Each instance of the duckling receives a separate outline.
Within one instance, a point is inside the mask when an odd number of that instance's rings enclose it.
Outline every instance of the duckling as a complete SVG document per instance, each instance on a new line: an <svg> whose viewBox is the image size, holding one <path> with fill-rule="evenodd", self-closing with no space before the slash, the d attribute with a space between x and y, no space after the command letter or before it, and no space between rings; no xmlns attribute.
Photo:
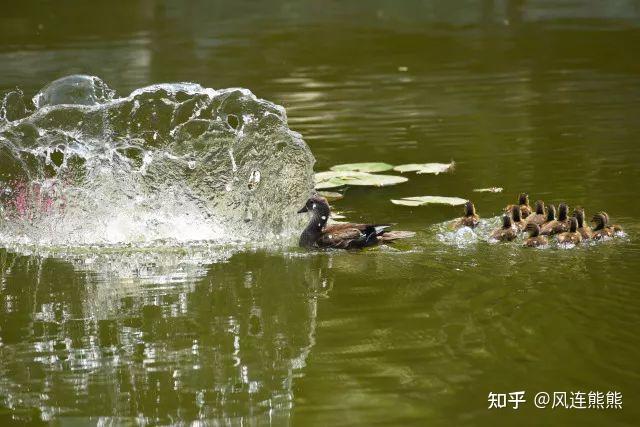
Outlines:
<svg viewBox="0 0 640 427"><path fill-rule="evenodd" d="M582 240L582 235L577 231L578 225L577 218L573 217L568 220L570 225L569 231L560 233L557 237L560 244L567 244L571 243L575 245L579 244Z"/></svg>
<svg viewBox="0 0 640 427"><path fill-rule="evenodd" d="M621 226L617 224L612 224L611 226L609 218L608 213L604 212L600 212L606 217L606 224L612 228L613 228L614 234L618 232L623 232L623 230Z"/></svg>
<svg viewBox="0 0 640 427"><path fill-rule="evenodd" d="M526 225L525 229L529 234L529 236L524 243L524 246L531 247L539 247L548 245L548 240L546 236L540 236L540 228L538 224L530 223Z"/></svg>
<svg viewBox="0 0 640 427"><path fill-rule="evenodd" d="M510 213L513 206L519 206L521 213L521 218L526 219L532 212L531 208L529 205L528 193L521 193L519 196L518 205L509 205L504 209L505 213Z"/></svg>
<svg viewBox="0 0 640 427"><path fill-rule="evenodd" d="M609 225L609 215L605 212L600 212L593 216L592 221L597 225L593 229L593 239L599 240L613 237L616 232L622 232L622 227L618 225Z"/></svg>
<svg viewBox="0 0 640 427"><path fill-rule="evenodd" d="M299 242L299 247L315 248L357 249L378 244L382 242L391 242L395 240L412 237L416 233L407 231L386 231L392 224L363 224L345 223L326 225L330 214L330 206L324 197L314 196L307 200L305 206L297 212L299 213L312 212L312 218L300 237Z"/></svg>
<svg viewBox="0 0 640 427"><path fill-rule="evenodd" d="M541 235L552 235L561 233L569 230L568 216L568 206L564 203L560 203L558 213L558 218L554 220L548 222L544 224L541 230Z"/></svg>
<svg viewBox="0 0 640 427"><path fill-rule="evenodd" d="M517 228L513 225L511 216L507 215L503 215L503 220L502 227L494 230L491 234L489 238L500 241L510 241L514 240L517 236Z"/></svg>
<svg viewBox="0 0 640 427"><path fill-rule="evenodd" d="M533 213L526 218L526 224L536 224L541 227L546 221L545 210L545 206L543 201L539 200L535 202L535 213Z"/></svg>
<svg viewBox="0 0 640 427"><path fill-rule="evenodd" d="M514 206L513 205L511 215L512 213L512 221L516 228L520 231L524 230L524 229L526 225L525 221L522 220L521 214L521 210L519 206Z"/></svg>
<svg viewBox="0 0 640 427"><path fill-rule="evenodd" d="M584 224L584 217L585 213L583 208L575 208L573 214L576 219L578 224L577 230L580 234L583 240L590 240L593 236L593 232L589 226Z"/></svg>
<svg viewBox="0 0 640 427"><path fill-rule="evenodd" d="M460 228L465 227L475 228L479 223L479 217L476 213L474 204L470 201L465 202L465 215L457 220L456 221L453 226L456 230Z"/></svg>

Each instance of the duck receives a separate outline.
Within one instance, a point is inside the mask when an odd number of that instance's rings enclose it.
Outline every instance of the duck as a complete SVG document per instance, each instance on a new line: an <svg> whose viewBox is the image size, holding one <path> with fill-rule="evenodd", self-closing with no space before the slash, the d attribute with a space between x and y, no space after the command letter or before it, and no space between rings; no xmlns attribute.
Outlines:
<svg viewBox="0 0 640 427"><path fill-rule="evenodd" d="M522 193L519 195L518 204L516 205L509 205L504 209L505 213L511 213L513 206L518 206L520 209L522 218L525 219L532 213L532 209L529 205L528 193Z"/></svg>
<svg viewBox="0 0 640 427"><path fill-rule="evenodd" d="M600 212L605 216L606 220L606 224L612 228L613 228L614 234L618 232L623 232L623 230L621 226L617 224L610 225L609 216L606 212Z"/></svg>
<svg viewBox="0 0 640 427"><path fill-rule="evenodd" d="M326 225L331 212L330 207L326 199L320 196L311 196L298 213L312 212L311 220L301 234L299 241L299 246L305 248L358 249L414 236L415 232L405 231L392 231L388 230L393 224L366 224L344 223Z"/></svg>
<svg viewBox="0 0 640 427"><path fill-rule="evenodd" d="M479 223L480 216L476 213L474 204L470 201L465 202L465 212L464 216L456 220L453 226L457 229L465 227L475 228Z"/></svg>
<svg viewBox="0 0 640 427"><path fill-rule="evenodd" d="M495 240L502 241L510 241L514 240L517 236L517 228L513 225L511 216L505 214L502 219L503 219L502 227L494 230L493 231L490 236L490 238Z"/></svg>
<svg viewBox="0 0 640 427"><path fill-rule="evenodd" d="M548 245L548 240L546 236L540 235L540 226L535 223L528 223L524 229L529 233L529 237L524 241L524 246L531 247L540 247Z"/></svg>
<svg viewBox="0 0 640 427"><path fill-rule="evenodd" d="M526 225L521 216L521 210L519 206L514 205L511 212L513 225L517 227L518 231L523 231Z"/></svg>
<svg viewBox="0 0 640 427"><path fill-rule="evenodd" d="M578 245L582 240L582 235L577 231L578 227L578 220L574 217L569 218L569 231L563 232L557 235L558 243L563 244L571 244Z"/></svg>
<svg viewBox="0 0 640 427"><path fill-rule="evenodd" d="M585 212L583 208L575 208L573 214L576 219L578 225L577 230L580 234L583 240L590 240L593 236L593 232L589 226L584 224L584 220Z"/></svg>
<svg viewBox="0 0 640 427"><path fill-rule="evenodd" d="M609 215L605 212L599 212L592 218L592 222L597 225L593 228L593 234L592 239L599 240L613 237L616 232L622 232L622 227L618 225L609 225Z"/></svg>
<svg viewBox="0 0 640 427"><path fill-rule="evenodd" d="M535 224L541 226L546 222L547 218L545 214L545 206L543 200L539 200L535 202L535 211L525 219L527 224Z"/></svg>
<svg viewBox="0 0 640 427"><path fill-rule="evenodd" d="M544 224L541 230L541 235L552 235L561 233L569 230L568 213L568 206L564 203L560 203L558 210L558 218L548 222Z"/></svg>

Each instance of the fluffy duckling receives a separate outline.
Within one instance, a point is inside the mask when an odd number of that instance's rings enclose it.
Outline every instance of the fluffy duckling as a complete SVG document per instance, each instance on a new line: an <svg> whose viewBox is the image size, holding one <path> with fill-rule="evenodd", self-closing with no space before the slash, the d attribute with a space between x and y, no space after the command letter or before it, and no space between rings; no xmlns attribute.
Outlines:
<svg viewBox="0 0 640 427"><path fill-rule="evenodd" d="M513 224L517 227L518 231L523 231L526 225L521 216L521 210L519 206L513 206L511 211L512 219Z"/></svg>
<svg viewBox="0 0 640 427"><path fill-rule="evenodd" d="M575 208L573 214L576 219L578 224L577 230L580 234L583 240L590 240L593 236L593 232L589 226L584 224L584 219L585 213L583 208Z"/></svg>
<svg viewBox="0 0 640 427"><path fill-rule="evenodd" d="M529 232L529 237L524 241L524 246L531 247L540 247L548 245L548 240L546 236L540 235L540 228L538 224L532 223L526 224L525 231Z"/></svg>
<svg viewBox="0 0 640 427"><path fill-rule="evenodd" d="M476 213L474 204L470 201L467 201L465 205L465 212L464 216L458 219L454 224L454 228L457 229L465 227L475 228L479 223L480 216Z"/></svg>
<svg viewBox="0 0 640 427"><path fill-rule="evenodd" d="M569 230L568 215L568 206L564 203L560 203L558 211L558 218L548 222L544 224L541 230L541 235L552 235L561 233Z"/></svg>
<svg viewBox="0 0 640 427"><path fill-rule="evenodd" d="M517 236L517 228L513 225L511 216L504 214L502 227L494 230L491 234L490 238L495 240L502 241L510 241L514 240Z"/></svg>
<svg viewBox="0 0 640 427"><path fill-rule="evenodd" d="M546 222L547 218L545 214L545 206L543 201L539 200L535 202L535 211L525 219L527 224L535 224L541 226Z"/></svg>
<svg viewBox="0 0 640 427"><path fill-rule="evenodd" d="M606 218L606 224L612 228L613 228L614 233L619 232L623 232L623 230L621 226L617 224L610 224L609 216L607 212L601 212Z"/></svg>
<svg viewBox="0 0 640 427"><path fill-rule="evenodd" d="M579 244L582 240L581 234L577 231L578 227L578 223L577 218L573 217L568 220L570 225L569 231L560 233L557 237L560 244L568 244L570 243L575 245Z"/></svg>
<svg viewBox="0 0 640 427"><path fill-rule="evenodd" d="M532 213L532 209L529 205L529 199L527 193L520 193L518 201L518 205L509 205L504 209L505 213L511 213L513 206L519 206L521 213L521 218L525 219Z"/></svg>
<svg viewBox="0 0 640 427"><path fill-rule="evenodd" d="M609 225L609 215L605 212L600 212L592 217L592 222L597 225L593 228L593 234L592 238L598 240L613 237L616 232L621 232L622 230L621 226L617 225Z"/></svg>
<svg viewBox="0 0 640 427"><path fill-rule="evenodd" d="M307 200L305 206L297 213L312 212L312 217L308 225L302 233L299 240L299 246L307 248L326 248L349 249L357 249L378 244L382 242L390 242L395 240L414 236L415 232L403 231L387 231L391 224L363 224L345 223L326 225L330 214L330 207L326 200L319 196L314 196Z"/></svg>

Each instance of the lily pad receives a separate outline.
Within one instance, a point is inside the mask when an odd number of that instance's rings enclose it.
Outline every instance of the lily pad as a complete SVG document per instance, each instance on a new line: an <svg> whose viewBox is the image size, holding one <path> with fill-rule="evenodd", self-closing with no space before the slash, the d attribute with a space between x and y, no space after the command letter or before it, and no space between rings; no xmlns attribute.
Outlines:
<svg viewBox="0 0 640 427"><path fill-rule="evenodd" d="M451 171L455 167L455 162L451 161L453 162L447 164L441 163L434 163L412 164L407 164L396 166L392 170L403 173L408 172L415 172L419 174L433 174L437 175L443 173Z"/></svg>
<svg viewBox="0 0 640 427"><path fill-rule="evenodd" d="M326 189L339 187L347 185L358 186L388 186L406 182L408 179L404 177L391 175L380 175L354 171L327 171L315 174L316 189Z"/></svg>
<svg viewBox="0 0 640 427"><path fill-rule="evenodd" d="M342 193L341 193L329 191L319 191L318 194L323 197L328 201L332 201L339 200L345 197Z"/></svg>
<svg viewBox="0 0 640 427"><path fill-rule="evenodd" d="M503 191L503 188L501 187L490 187L488 188L475 189L472 191L477 192L482 192L499 193Z"/></svg>
<svg viewBox="0 0 640 427"><path fill-rule="evenodd" d="M394 166L386 163L367 162L362 163L341 164L330 167L330 171L354 171L371 173L376 172L382 172L392 170Z"/></svg>
<svg viewBox="0 0 640 427"><path fill-rule="evenodd" d="M395 200L390 200L393 204L405 206L420 206L430 204L444 204L454 206L463 205L468 201L462 198L456 197L430 196L418 196L416 197L409 197L401 199Z"/></svg>

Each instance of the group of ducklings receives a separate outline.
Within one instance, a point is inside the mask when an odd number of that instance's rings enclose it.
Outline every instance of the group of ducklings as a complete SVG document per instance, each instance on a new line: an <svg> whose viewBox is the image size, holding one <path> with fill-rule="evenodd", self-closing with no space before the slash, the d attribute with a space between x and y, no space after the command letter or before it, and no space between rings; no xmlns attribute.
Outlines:
<svg viewBox="0 0 640 427"><path fill-rule="evenodd" d="M518 204L505 206L502 226L492 231L490 238L494 240L506 242L515 240L519 232L527 232L529 237L524 241L524 246L533 247L539 247L548 245L550 236L556 236L558 243L567 245L571 244L576 245L584 241L605 239L613 237L617 232L621 232L622 228L618 224L610 225L607 212L600 212L594 215L591 221L596 225L592 228L584 223L585 213L584 208L575 208L571 217L568 216L569 207L563 202L558 207L557 216L555 206L551 204L545 207L544 202L540 200L536 201L534 209L530 208L528 194L523 193L519 195ZM454 224L455 228L467 227L474 228L479 224L480 217L476 213L474 204L470 201L465 204L465 215L457 220Z"/></svg>

